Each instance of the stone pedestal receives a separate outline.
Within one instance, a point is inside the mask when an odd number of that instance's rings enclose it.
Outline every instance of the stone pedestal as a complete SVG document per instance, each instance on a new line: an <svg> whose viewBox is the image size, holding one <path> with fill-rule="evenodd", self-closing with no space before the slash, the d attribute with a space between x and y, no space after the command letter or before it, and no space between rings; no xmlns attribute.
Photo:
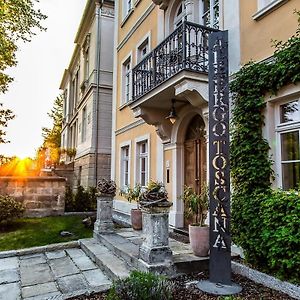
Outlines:
<svg viewBox="0 0 300 300"><path fill-rule="evenodd" d="M110 195L100 195L98 196L97 197L97 219L94 225L94 235L101 234L110 233L114 232L114 225L112 219L113 201L113 197Z"/></svg>
<svg viewBox="0 0 300 300"><path fill-rule="evenodd" d="M149 265L157 265L157 267L160 265L162 269L159 273L169 273L164 270L164 268L172 268L173 264L172 259L172 252L169 246L169 208L150 208L152 209L143 210L143 234L145 239L140 248L140 259Z"/></svg>

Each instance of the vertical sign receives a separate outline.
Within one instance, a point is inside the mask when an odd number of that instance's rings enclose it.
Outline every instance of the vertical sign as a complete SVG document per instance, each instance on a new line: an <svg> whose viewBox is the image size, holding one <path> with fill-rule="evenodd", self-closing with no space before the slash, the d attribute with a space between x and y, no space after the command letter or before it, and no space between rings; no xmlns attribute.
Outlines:
<svg viewBox="0 0 300 300"><path fill-rule="evenodd" d="M228 31L218 32L212 32L209 36L209 186L210 208L210 282L231 285L231 248L230 225L230 177L229 154L229 101L228 58Z"/></svg>

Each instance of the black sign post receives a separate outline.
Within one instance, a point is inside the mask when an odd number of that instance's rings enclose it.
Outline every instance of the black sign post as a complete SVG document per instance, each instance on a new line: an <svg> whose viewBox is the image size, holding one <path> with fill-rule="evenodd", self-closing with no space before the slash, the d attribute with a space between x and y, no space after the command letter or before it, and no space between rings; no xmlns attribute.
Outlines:
<svg viewBox="0 0 300 300"><path fill-rule="evenodd" d="M241 287L231 282L231 248L230 225L230 176L229 153L229 86L228 63L228 31L219 31L213 32L209 35L209 187L210 209L210 251L209 274L209 281L202 281L197 284L200 289L210 293L222 295L234 294L241 291Z"/></svg>

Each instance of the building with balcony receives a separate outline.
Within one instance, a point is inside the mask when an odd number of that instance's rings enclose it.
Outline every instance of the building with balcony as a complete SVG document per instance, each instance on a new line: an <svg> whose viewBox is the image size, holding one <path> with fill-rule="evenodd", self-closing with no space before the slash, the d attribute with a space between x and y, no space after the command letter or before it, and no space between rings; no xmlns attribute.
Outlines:
<svg viewBox="0 0 300 300"><path fill-rule="evenodd" d="M253 59L258 62L272 59L273 49L271 39L286 41L297 29L297 18L292 14L295 9L300 9L299 0L252 0L248 1L228 0L124 0L119 2L116 8L115 29L114 75L112 139L112 175L121 189L138 184L145 186L151 180L161 181L165 184L169 197L173 204L170 214L170 225L179 228L188 224L184 214L185 209L181 197L185 185L191 186L198 193L208 181L208 58L208 36L214 30L228 30L229 42L229 74L233 75L243 65ZM266 125L263 132L271 147L271 154L275 158L274 168L276 176L274 187L281 187L285 189L296 186L300 179L299 134L299 85L284 88L277 96L267 98ZM119 214L128 215L132 206L119 194L114 201L115 209ZM296 109L294 115L288 115L291 106ZM288 155L288 149L294 149L295 155Z"/></svg>
<svg viewBox="0 0 300 300"><path fill-rule="evenodd" d="M182 227L188 223L184 216L184 204L180 198L186 184L192 187L199 193L207 181L208 101L208 37L211 32L221 29L229 29L230 72L232 73L239 69L240 65L239 1L233 0L228 1L206 0L185 1L171 0L128 0L119 2L116 8L115 29L114 83L113 109L112 166L112 175L121 189L138 184L145 187L150 180L163 181L173 204L170 214L170 226ZM115 198L115 208L117 212L129 213L130 205L120 195Z"/></svg>
<svg viewBox="0 0 300 300"><path fill-rule="evenodd" d="M110 178L111 154L111 136L113 65L113 34L107 34L114 31L114 1L109 1L88 0L75 38L75 48L68 67L64 72L60 86L64 96L64 103L63 110L64 114L61 146L63 152L61 158L66 164L74 164L74 185L91 186L95 186L98 179L103 177Z"/></svg>

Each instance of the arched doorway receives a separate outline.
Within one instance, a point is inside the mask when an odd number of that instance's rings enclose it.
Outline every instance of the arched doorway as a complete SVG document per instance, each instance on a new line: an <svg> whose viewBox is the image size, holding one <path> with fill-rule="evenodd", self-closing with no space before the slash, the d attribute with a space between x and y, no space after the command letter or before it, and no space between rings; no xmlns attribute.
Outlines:
<svg viewBox="0 0 300 300"><path fill-rule="evenodd" d="M193 117L188 126L185 134L184 149L184 184L193 188L196 193L200 193L202 188L206 181L207 168L206 159L206 149L205 128L205 124L203 120L199 114ZM185 217L184 220L184 226L186 226L192 221Z"/></svg>

